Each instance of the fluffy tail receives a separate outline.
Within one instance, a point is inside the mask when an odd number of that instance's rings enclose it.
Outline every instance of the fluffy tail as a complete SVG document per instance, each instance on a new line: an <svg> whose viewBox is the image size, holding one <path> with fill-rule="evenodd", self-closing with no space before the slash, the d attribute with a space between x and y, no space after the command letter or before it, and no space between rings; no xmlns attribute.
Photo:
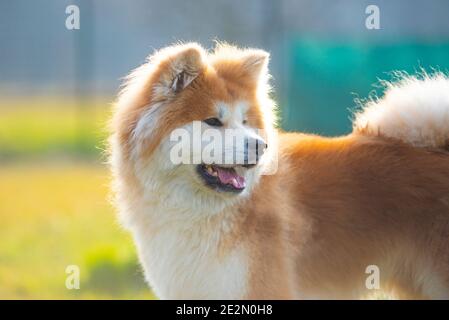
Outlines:
<svg viewBox="0 0 449 320"><path fill-rule="evenodd" d="M419 77L408 76L402 77L399 81L392 83L386 83L387 88L383 97L379 99L371 100L364 104L362 111L355 115L353 126L354 132L363 134L384 136L399 139L417 147L449 148L449 78L441 73L430 75L425 74Z"/></svg>

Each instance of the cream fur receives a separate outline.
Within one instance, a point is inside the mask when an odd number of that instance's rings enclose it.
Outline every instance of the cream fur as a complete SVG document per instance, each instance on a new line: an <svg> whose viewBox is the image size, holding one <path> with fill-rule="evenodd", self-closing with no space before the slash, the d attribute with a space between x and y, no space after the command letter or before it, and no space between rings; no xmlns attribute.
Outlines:
<svg viewBox="0 0 449 320"><path fill-rule="evenodd" d="M222 212L227 208L247 197L258 178L261 167L245 173L247 188L238 198L219 194L214 191L205 192L201 182L195 174L195 165L173 165L170 160L170 150L173 144L167 136L157 148L149 161L140 158L143 141L152 135L152 129L158 124L158 109L164 106L159 104L151 108L139 120L134 131L132 155L135 173L144 189L143 193L132 205L132 209L121 215L122 223L132 231L146 278L158 297L168 299L219 299L244 298L248 281L248 254L244 245L235 247L222 256L217 256L221 240L233 230L234 212ZM226 115L231 123L240 123L245 103L241 102L235 112ZM187 124L181 128L191 133L193 124ZM251 129L247 129L249 134L254 134ZM121 189L120 194L129 192ZM212 220L213 215L221 215ZM128 199L122 202L130 203ZM221 103L222 108L227 108Z"/></svg>
<svg viewBox="0 0 449 320"><path fill-rule="evenodd" d="M386 83L387 88L384 96L380 99L369 101L364 107L363 111L356 115L354 126L354 131L374 135L380 135L398 139L418 147L443 147L448 144L449 134L449 79L441 73L431 75L425 74L421 77L405 76L399 81L391 83Z"/></svg>
<svg viewBox="0 0 449 320"><path fill-rule="evenodd" d="M388 86L385 97L367 103L354 122L354 133L341 138L327 138L292 133L276 136L274 105L269 98L267 63L269 55L263 51L220 46L211 55L195 43L163 49L132 74L118 101L111 139L111 161L116 199L122 220L133 235L146 278L158 297L166 299L357 298L367 293L365 267L377 263L381 271L381 281L405 291L404 297L449 298L447 235L449 231L449 168L446 148L449 135L449 80L441 74L419 78L408 77ZM176 165L171 162L169 131L178 128L192 130L191 121L220 116L222 112L227 127L245 127L250 132L260 123L266 132L269 147L262 160L254 169L238 168L247 180L247 189L238 195L221 193L208 189L195 171L195 165ZM279 154L279 170L271 170L270 175L261 175ZM436 152L415 147L441 148ZM242 126L246 116L249 123Z"/></svg>

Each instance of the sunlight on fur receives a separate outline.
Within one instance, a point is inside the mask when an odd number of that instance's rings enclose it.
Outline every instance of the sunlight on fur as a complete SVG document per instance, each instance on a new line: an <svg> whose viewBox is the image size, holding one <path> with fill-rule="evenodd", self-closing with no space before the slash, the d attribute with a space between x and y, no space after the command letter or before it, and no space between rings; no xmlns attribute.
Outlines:
<svg viewBox="0 0 449 320"><path fill-rule="evenodd" d="M156 52L145 63L130 74L117 101L111 123L110 158L116 203L122 222L132 233L147 282L159 298L175 299L357 299L373 295L366 285L366 267L373 265L380 270L380 288L387 294L403 299L431 298L436 299L449 298L449 276L447 238L449 231L449 80L441 73L419 77L409 76L388 85L384 97L367 102L362 111L356 115L353 132L345 136L331 138L283 131L275 128L275 104L270 97L268 65L269 53L259 49L243 49L221 44L209 51L194 43L174 45ZM175 164L170 161L170 132L181 127L190 133L194 120L220 129L239 128L250 134L256 129L264 131L266 151L254 166L236 166ZM275 155L278 160L276 171L264 175L264 167L273 162Z"/></svg>

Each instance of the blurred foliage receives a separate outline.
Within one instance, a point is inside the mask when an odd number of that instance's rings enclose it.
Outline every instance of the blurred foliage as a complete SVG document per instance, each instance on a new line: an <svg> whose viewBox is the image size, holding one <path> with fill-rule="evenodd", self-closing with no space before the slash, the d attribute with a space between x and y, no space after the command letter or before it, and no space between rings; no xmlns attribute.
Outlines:
<svg viewBox="0 0 449 320"><path fill-rule="evenodd" d="M351 115L355 107L354 98L365 98L371 94L382 95L382 88L375 87L379 79L391 80L392 76L391 72L399 70L412 74L425 69L428 73L435 69L447 72L449 68L449 43L422 43L410 42L378 43L331 42L312 40L300 40L291 42L288 50L289 64L287 98L282 106L283 112L283 127L289 130L295 130L330 135L337 135L351 132Z"/></svg>
<svg viewBox="0 0 449 320"><path fill-rule="evenodd" d="M20 99L0 100L0 160L22 157L37 156L49 156L82 157L97 158L104 146L107 126L108 102L101 100L96 102L76 101L60 98L40 98L36 100L26 99Z"/></svg>
<svg viewBox="0 0 449 320"><path fill-rule="evenodd" d="M119 297L125 293L144 292L148 290L146 284L143 280L143 272L135 256L134 251L118 252L117 247L109 245L97 248L86 255L86 265L88 272L88 280L84 287L86 290L108 294Z"/></svg>

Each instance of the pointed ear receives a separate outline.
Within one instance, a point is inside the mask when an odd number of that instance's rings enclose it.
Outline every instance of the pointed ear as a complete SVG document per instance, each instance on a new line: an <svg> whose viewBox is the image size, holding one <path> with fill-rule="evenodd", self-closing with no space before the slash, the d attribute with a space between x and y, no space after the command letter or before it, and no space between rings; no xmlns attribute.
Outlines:
<svg viewBox="0 0 449 320"><path fill-rule="evenodd" d="M160 51L150 58L150 62L155 66L154 76L155 82L153 87L155 95L168 97L173 96L185 89L205 68L204 58L205 54L204 50L198 44L190 43L192 44L178 45L166 48Z"/></svg>
<svg viewBox="0 0 449 320"><path fill-rule="evenodd" d="M239 49L238 47L224 43L218 43L211 59L211 63L217 72L222 77L239 81L255 87L267 82L268 76L268 67L269 55L267 51L256 49Z"/></svg>
<svg viewBox="0 0 449 320"><path fill-rule="evenodd" d="M247 49L244 53L241 59L242 63L242 67L250 78L253 80L258 81L261 77L265 77L267 75L268 71L269 53L263 50L253 49Z"/></svg>

